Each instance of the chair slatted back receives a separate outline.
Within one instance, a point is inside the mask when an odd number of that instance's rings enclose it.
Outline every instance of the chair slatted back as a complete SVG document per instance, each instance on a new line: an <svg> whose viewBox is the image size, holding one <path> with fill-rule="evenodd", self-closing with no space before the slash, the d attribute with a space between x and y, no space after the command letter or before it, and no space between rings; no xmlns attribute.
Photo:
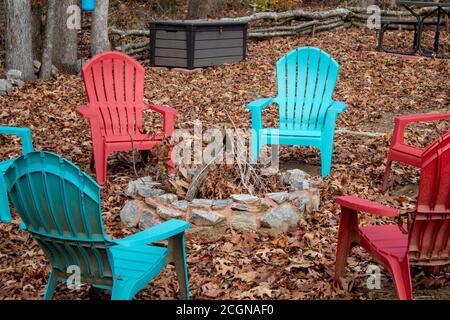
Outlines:
<svg viewBox="0 0 450 320"><path fill-rule="evenodd" d="M77 266L81 272L82 280L89 283L112 283L112 275L107 248L112 245L105 235L101 218L100 199L100 189L97 183L70 162L52 153L40 151L26 154L15 160L5 174L8 191L18 214L26 224L27 228L42 248L51 265L61 278L66 277L69 266Z"/></svg>
<svg viewBox="0 0 450 320"><path fill-rule="evenodd" d="M427 148L423 155L421 170L419 190L416 207L416 217L410 234L409 245L409 253L411 262L432 265L437 265L450 263L450 134L447 133Z"/></svg>
<svg viewBox="0 0 450 320"><path fill-rule="evenodd" d="M304 47L290 52L280 59L276 64L278 87L278 95L277 100L279 104L280 125L280 129L288 129L319 130L323 128L327 112L332 102L332 98L339 72L339 65L329 54L317 48L311 47Z"/></svg>
<svg viewBox="0 0 450 320"><path fill-rule="evenodd" d="M106 52L96 56L83 66L82 73L90 108L92 108L99 114L101 121L100 125L103 132L106 136L125 136L131 134L140 132L142 128L142 120L144 92L144 85L145 69L136 61L127 55L119 52Z"/></svg>

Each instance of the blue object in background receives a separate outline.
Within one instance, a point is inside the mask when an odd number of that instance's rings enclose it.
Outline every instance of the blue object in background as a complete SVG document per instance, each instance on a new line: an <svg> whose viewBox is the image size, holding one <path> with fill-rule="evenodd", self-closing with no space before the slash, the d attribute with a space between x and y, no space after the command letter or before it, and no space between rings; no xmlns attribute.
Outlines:
<svg viewBox="0 0 450 320"><path fill-rule="evenodd" d="M265 145L279 145L314 146L320 149L322 161L322 177L328 176L330 172L334 139L336 117L347 109L345 103L336 101L332 98L339 72L339 65L329 54L317 48L311 47L304 47L292 51L281 58L276 64L276 69L278 84L278 94L276 98L265 98L251 102L247 106L252 116L252 132L251 155L254 162L259 157L260 149ZM262 111L272 103L279 104L279 128L264 128L262 121Z"/></svg>
<svg viewBox="0 0 450 320"><path fill-rule="evenodd" d="M82 10L85 11L94 11L95 9L95 0L82 0Z"/></svg>
<svg viewBox="0 0 450 320"><path fill-rule="evenodd" d="M187 222L179 220L170 220L120 240L113 240L107 237L103 227L100 203L100 186L71 162L53 153L41 151L34 151L15 159L4 174L7 190L17 212L26 224L27 228L44 252L52 268L44 298L51 299L58 282L68 282L74 272L78 268L81 283L88 283L96 290L112 290L112 299L117 300L131 299L142 289L170 262L174 262L182 298L189 299L188 279L184 238L184 231L190 227ZM168 247L148 245L168 239Z"/></svg>

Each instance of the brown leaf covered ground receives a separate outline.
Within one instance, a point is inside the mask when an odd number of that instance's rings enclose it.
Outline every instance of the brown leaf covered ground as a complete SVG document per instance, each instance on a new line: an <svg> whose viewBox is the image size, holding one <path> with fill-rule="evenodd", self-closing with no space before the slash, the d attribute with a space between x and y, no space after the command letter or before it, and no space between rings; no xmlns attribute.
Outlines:
<svg viewBox="0 0 450 320"><path fill-rule="evenodd" d="M340 116L337 125L339 129L363 130L387 133L384 137L374 138L337 134L331 175L321 184L322 204L320 210L302 220L298 231L279 238L271 238L251 233L242 234L230 231L215 241L188 237L187 252L192 298L197 299L350 299L396 298L389 275L382 278L382 290L368 291L365 287L367 264L374 263L364 251L358 248L353 251L346 275L348 282L347 290L335 291L331 288L340 208L333 201L341 194L354 194L402 209L413 205L418 177L417 170L395 164L395 188L384 195L379 191L394 115L427 112L449 111L450 95L450 61L444 60L388 56L374 53L374 34L364 30L353 28L343 32L315 37L278 38L249 43L247 61L210 68L191 76L147 67L145 97L151 102L171 105L177 109L177 127L191 129L194 120L201 120L204 126L232 127L229 115L237 127L250 128L251 120L245 104L256 98L276 95L274 62L291 49L311 44L329 52L342 65L335 98L348 104L348 111ZM75 113L76 106L86 102L81 78L61 75L56 81L40 81L0 99L0 125L31 127L35 148L55 152L69 159L89 173L90 136L87 123ZM19 221L17 217L11 225L0 225L0 299L36 299L42 297L49 270L43 253L26 232L17 232ZM136 231L120 226L119 212L125 200L124 187L134 174L129 154L111 157L108 172L108 183L102 190L103 218L108 234L114 237L123 237ZM414 294L418 299L450 298L449 269L434 277L426 275L422 269L414 269ZM173 299L177 297L177 285L173 269L169 266L144 290L138 295L136 299ZM304 168L314 173L319 173L320 159L315 149L286 147L281 150L282 166ZM444 129L450 127L448 123L419 125L408 131L408 140L417 145L427 145ZM0 155L4 160L19 152L19 141L1 137ZM90 296L88 288L73 292L60 287L56 299L84 299ZM277 110L273 106L264 114L266 125L275 125ZM146 117L146 127L153 130L161 122L151 114ZM364 223L377 223L375 219L365 216ZM144 166L138 165L138 174L144 174Z"/></svg>

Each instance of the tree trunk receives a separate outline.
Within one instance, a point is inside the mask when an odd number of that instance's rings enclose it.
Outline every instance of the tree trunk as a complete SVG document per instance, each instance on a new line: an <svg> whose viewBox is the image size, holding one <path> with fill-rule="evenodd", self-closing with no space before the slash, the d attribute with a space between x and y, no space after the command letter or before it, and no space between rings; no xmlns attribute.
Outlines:
<svg viewBox="0 0 450 320"><path fill-rule="evenodd" d="M187 19L198 19L215 18L219 18L221 15L222 0L189 0Z"/></svg>
<svg viewBox="0 0 450 320"><path fill-rule="evenodd" d="M33 57L36 60L40 60L42 56L43 37L42 35L43 31L42 24L42 8L43 8L42 4L31 1L31 22L32 26L31 27L32 35Z"/></svg>
<svg viewBox="0 0 450 320"><path fill-rule="evenodd" d="M159 0L159 6L158 8L160 12L164 14L169 13L175 13L177 9L177 1L175 0Z"/></svg>
<svg viewBox="0 0 450 320"><path fill-rule="evenodd" d="M68 19L71 17L67 10L68 10L69 6L78 5L78 0L58 0L58 4L55 11L55 29L56 31L54 37L53 63L61 72L69 74L77 74L77 34L78 30L75 28L68 28Z"/></svg>
<svg viewBox="0 0 450 320"><path fill-rule="evenodd" d="M109 0L105 0L101 1L96 1L96 8L93 14L93 18L91 28L91 54L94 56L105 51L110 50L110 44L108 34L108 14Z"/></svg>
<svg viewBox="0 0 450 320"><path fill-rule="evenodd" d="M42 63L40 73L40 78L51 78L52 67L53 45L54 37L55 15L55 10L56 0L48 0L47 9L46 26L42 57Z"/></svg>
<svg viewBox="0 0 450 320"><path fill-rule="evenodd" d="M6 21L6 70L15 69L22 71L23 80L30 82L35 80L33 60L31 29L31 8L29 0L6 0L6 10L7 14Z"/></svg>

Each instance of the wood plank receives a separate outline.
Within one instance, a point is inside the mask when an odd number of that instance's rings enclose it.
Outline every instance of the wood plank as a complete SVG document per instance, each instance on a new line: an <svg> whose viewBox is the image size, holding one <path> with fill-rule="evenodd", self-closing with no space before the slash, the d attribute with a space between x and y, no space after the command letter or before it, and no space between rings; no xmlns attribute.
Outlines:
<svg viewBox="0 0 450 320"><path fill-rule="evenodd" d="M156 48L155 51L155 56L160 57L164 57L183 58L187 58L187 51L182 49L172 49L160 48Z"/></svg>
<svg viewBox="0 0 450 320"><path fill-rule="evenodd" d="M220 48L239 47L243 47L244 43L243 39L226 39L222 40L205 40L195 41L195 49L215 49Z"/></svg>
<svg viewBox="0 0 450 320"><path fill-rule="evenodd" d="M232 30L234 31L222 31L224 32L216 31L204 31L206 32L201 31L196 33L196 40L212 40L233 39L243 39L244 35L244 31L243 30L237 31Z"/></svg>
<svg viewBox="0 0 450 320"><path fill-rule="evenodd" d="M222 57L233 56L239 56L243 57L243 47L235 47L231 48L227 48L211 49L196 50L194 55L195 59L208 58Z"/></svg>
<svg viewBox="0 0 450 320"><path fill-rule="evenodd" d="M170 40L156 39L155 48L159 48L178 49L186 49L187 45L186 41L180 40Z"/></svg>
<svg viewBox="0 0 450 320"><path fill-rule="evenodd" d="M227 57L207 58L202 59L198 59L194 60L194 68L201 67L211 66L216 65L220 65L226 63L230 63L242 60L242 56L231 56Z"/></svg>
<svg viewBox="0 0 450 320"><path fill-rule="evenodd" d="M158 66L180 67L182 67L187 68L188 66L187 59L177 58L156 57L155 57L155 65Z"/></svg>
<svg viewBox="0 0 450 320"><path fill-rule="evenodd" d="M162 30L157 30L156 33L156 37L157 39L170 40L186 40L186 32L184 31L176 30L172 31Z"/></svg>

